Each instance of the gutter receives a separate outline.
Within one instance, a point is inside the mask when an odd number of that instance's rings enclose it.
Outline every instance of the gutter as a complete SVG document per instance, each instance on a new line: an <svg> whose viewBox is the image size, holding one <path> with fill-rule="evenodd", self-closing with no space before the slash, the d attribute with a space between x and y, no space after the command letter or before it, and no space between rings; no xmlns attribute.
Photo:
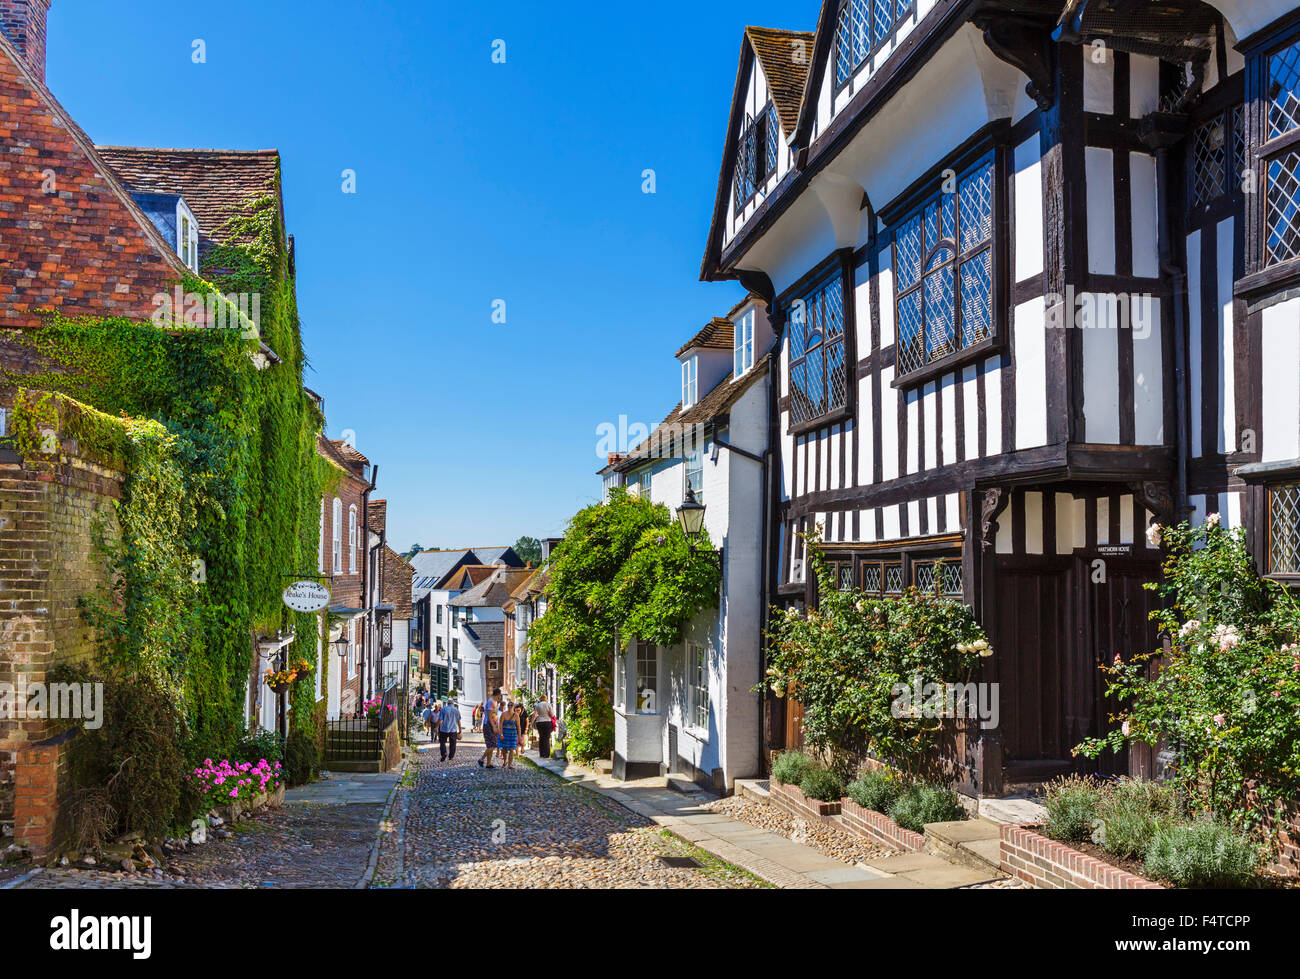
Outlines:
<svg viewBox="0 0 1300 979"><path fill-rule="evenodd" d="M367 546L362 565L362 607L365 613L366 626L364 636L366 641L364 645L361 675L362 700L366 700L365 689L368 678L366 669L370 643L371 608L368 581L369 550ZM369 524L369 509L370 495L377 487L378 464L372 464L371 481L362 494L362 514L363 525L359 530L363 531L368 539L370 533Z"/></svg>

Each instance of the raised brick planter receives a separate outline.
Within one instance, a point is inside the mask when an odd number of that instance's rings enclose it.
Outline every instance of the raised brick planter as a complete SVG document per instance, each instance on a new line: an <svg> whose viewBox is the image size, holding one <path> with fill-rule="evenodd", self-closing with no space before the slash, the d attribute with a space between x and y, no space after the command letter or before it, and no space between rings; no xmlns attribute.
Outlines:
<svg viewBox="0 0 1300 979"><path fill-rule="evenodd" d="M823 802L807 798L798 786L782 784L774 780L770 784L770 802L792 814L806 819L821 820L841 813L841 802Z"/></svg>
<svg viewBox="0 0 1300 979"><path fill-rule="evenodd" d="M862 807L846 796L841 802L841 822L854 833L903 851L920 852L925 850L925 841L924 836L901 826L882 813Z"/></svg>
<svg viewBox="0 0 1300 979"><path fill-rule="evenodd" d="M1001 826L1000 847L1000 864L1003 871L1036 887L1048 889L1164 889L1160 885L1127 872L1035 832L1036 827L1005 824Z"/></svg>

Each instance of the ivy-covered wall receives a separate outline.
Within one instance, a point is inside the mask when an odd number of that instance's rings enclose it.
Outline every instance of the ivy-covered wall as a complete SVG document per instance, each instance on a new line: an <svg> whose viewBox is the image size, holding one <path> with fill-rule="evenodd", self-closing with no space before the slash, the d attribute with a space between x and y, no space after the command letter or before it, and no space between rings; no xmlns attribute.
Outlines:
<svg viewBox="0 0 1300 979"><path fill-rule="evenodd" d="M64 394L110 417L158 422L167 446L132 455L119 508L121 543L101 542L104 558L121 587L116 593L88 597L86 613L99 629L103 659L125 670L158 668L178 693L186 721L188 757L223 756L240 732L254 654L253 636L287 627L301 637L289 654L316 665L317 616L287 612L279 596L289 577L315 569L321 495L327 484L327 464L317 455L315 437L324 420L303 386L304 357L289 252L280 216L278 188L272 186L238 218L212 236L222 242L203 255L202 274L179 283L186 293L243 293L260 299L260 338L280 360L258 366L259 338L245 319L223 328L194 328L179 314L164 325L118 319L68 319L53 315L43 329L5 335L4 344L26 349L30 371L5 370L0 380L18 388ZM294 724L305 731L313 727L314 683L303 683L294 692ZM15 427L37 433L49 420L38 398L15 406ZM86 436L112 438L111 426Z"/></svg>

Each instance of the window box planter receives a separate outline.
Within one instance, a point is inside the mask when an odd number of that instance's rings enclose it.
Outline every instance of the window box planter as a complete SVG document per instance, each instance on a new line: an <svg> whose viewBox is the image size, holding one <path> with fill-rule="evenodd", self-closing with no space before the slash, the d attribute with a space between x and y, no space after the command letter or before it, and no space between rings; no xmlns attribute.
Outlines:
<svg viewBox="0 0 1300 979"><path fill-rule="evenodd" d="M1129 873L1039 833L1041 827L1005 824L1001 827L1000 848L1000 867L1004 872L1038 888L1050 889L1164 889L1161 885Z"/></svg>
<svg viewBox="0 0 1300 979"><path fill-rule="evenodd" d="M903 851L912 852L923 852L925 848L925 836L901 826L882 813L862 807L846 796L841 802L841 823L855 834Z"/></svg>
<svg viewBox="0 0 1300 979"><path fill-rule="evenodd" d="M805 819L823 820L831 816L839 815L841 811L840 801L824 802L807 798L798 786L779 783L773 780L770 785L769 801L785 811Z"/></svg>

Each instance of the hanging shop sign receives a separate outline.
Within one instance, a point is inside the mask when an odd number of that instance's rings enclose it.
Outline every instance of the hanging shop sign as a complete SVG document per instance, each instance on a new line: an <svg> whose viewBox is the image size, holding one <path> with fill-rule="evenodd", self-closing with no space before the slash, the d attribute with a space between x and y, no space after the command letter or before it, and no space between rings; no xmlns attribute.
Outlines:
<svg viewBox="0 0 1300 979"><path fill-rule="evenodd" d="M283 602L292 611L307 613L320 612L329 606L332 596L328 588L317 582L308 580L296 581L283 591Z"/></svg>

